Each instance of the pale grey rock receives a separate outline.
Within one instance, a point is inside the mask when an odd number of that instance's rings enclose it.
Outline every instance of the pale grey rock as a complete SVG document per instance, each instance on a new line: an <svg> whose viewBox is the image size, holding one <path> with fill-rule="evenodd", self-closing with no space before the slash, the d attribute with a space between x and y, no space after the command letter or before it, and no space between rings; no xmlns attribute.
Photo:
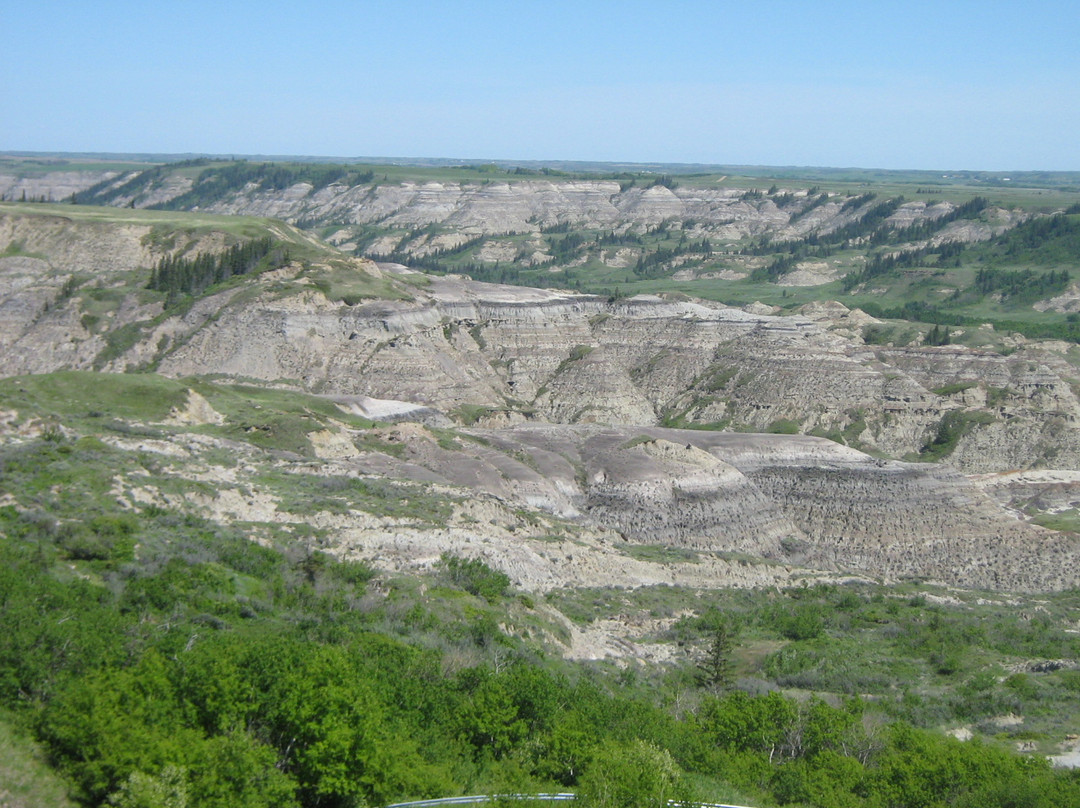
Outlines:
<svg viewBox="0 0 1080 808"><path fill-rule="evenodd" d="M588 425L523 424L509 429L469 429L480 441L450 451L416 435L403 443L405 454L380 469L386 473L466 487L575 521L588 528L613 530L628 544L664 544L704 553L743 554L834 573L871 575L885 580L915 578L968 587L1033 590L1069 588L1080 580L1080 549L1071 538L1017 521L967 478L943 466L880 461L821 438Z"/></svg>
<svg viewBox="0 0 1080 808"><path fill-rule="evenodd" d="M714 304L649 296L612 301L596 296L486 284L455 277L431 278L407 300L373 300L350 306L328 301L318 290L298 285L290 296L228 292L201 300L182 316L149 322L161 312L128 299L90 332L83 327L79 298L53 307L63 283L75 274L85 286L113 283L114 273L152 266L160 256L144 223L101 225L54 216L1 216L0 244L18 242L29 255L6 257L0 265L0 332L8 373L42 372L63 367L94 367L109 331L135 322L147 325L132 347L103 366L116 371L153 364L169 375L216 373L297 384L311 391L407 401L448 414L480 406L480 417L509 419L512 412L547 421L654 424L673 418L767 430L777 425L839 436L896 457L918 452L932 439L947 412L966 409L980 414L948 460L960 469L977 472L1041 466L1080 467L1080 404L1070 382L1076 371L1061 347L1028 345L1008 357L955 346L898 348L863 345L857 334L871 318L837 304L810 305L802 316L770 316L761 309L741 311ZM387 279L411 277L403 267L358 262L356 271ZM212 236L175 249L223 249L223 240ZM267 287L295 276L295 267L259 279ZM969 389L945 396L932 392L959 384Z"/></svg>
<svg viewBox="0 0 1080 808"><path fill-rule="evenodd" d="M74 194L87 189L101 182L120 176L118 171L79 171L57 170L38 175L23 176L7 173L0 173L0 201L41 200L59 202L69 199Z"/></svg>

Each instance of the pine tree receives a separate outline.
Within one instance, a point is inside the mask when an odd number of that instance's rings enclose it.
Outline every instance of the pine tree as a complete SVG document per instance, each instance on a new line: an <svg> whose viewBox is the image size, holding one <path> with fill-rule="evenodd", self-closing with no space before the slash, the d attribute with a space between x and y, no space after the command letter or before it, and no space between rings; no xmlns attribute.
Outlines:
<svg viewBox="0 0 1080 808"><path fill-rule="evenodd" d="M705 657L698 665L698 680L702 686L720 692L730 689L734 682L734 665L732 657L737 632L731 622L726 618L721 620L713 631L709 647Z"/></svg>

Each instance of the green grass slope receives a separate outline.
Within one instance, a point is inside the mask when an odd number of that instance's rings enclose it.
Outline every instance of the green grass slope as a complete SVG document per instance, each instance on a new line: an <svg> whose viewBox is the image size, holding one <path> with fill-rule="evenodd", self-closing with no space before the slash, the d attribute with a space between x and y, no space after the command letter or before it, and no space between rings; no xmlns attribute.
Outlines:
<svg viewBox="0 0 1080 808"><path fill-rule="evenodd" d="M0 804L6 808L73 808L78 804L69 798L70 787L48 764L43 749L7 718L0 718Z"/></svg>

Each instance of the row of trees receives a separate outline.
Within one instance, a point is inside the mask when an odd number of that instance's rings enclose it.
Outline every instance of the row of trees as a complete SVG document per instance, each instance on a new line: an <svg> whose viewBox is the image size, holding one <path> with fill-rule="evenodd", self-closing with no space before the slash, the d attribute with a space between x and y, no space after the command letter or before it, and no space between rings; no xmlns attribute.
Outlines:
<svg viewBox="0 0 1080 808"><path fill-rule="evenodd" d="M815 209L825 204L829 200L829 195L823 192L815 195L812 188L807 195L807 202L799 209L790 215L788 223L790 225L805 217Z"/></svg>
<svg viewBox="0 0 1080 808"><path fill-rule="evenodd" d="M792 270L800 261L810 258L827 258L840 249L860 240L868 240L871 244L882 243L892 236L892 231L884 225L885 220L895 212L903 202L903 197L896 197L869 207L859 218L826 234L811 233L799 239L777 242L765 237L740 250L739 254L756 256L775 255L774 259L766 266L755 270L751 275L752 281L775 281ZM876 195L869 193L848 200L841 210L856 209L872 201ZM818 200L814 205L821 204L825 200Z"/></svg>
<svg viewBox="0 0 1080 808"><path fill-rule="evenodd" d="M77 204L112 204L116 199L129 198L136 199L149 191L166 183L178 169L202 168L191 187L177 197L149 206L156 209L185 210L208 206L220 201L229 194L250 187L260 190L281 190L302 182L310 183L316 190L336 182L351 185L369 183L375 179L374 170L346 165L303 163L253 163L243 159L216 166L207 157L149 167L123 178L119 182L112 177L72 196L71 201Z"/></svg>
<svg viewBox="0 0 1080 808"><path fill-rule="evenodd" d="M283 163L253 163L241 160L224 165L210 166L202 171L188 191L168 201L153 207L171 210L189 210L208 206L224 198L231 193L251 187L263 191L282 190L302 182L310 184L317 190L334 183L341 183L349 186L373 182L375 176L373 170L331 164Z"/></svg>
<svg viewBox="0 0 1080 808"><path fill-rule="evenodd" d="M908 320L916 322L955 326L979 327L987 318L970 317L956 311L947 309L921 301L909 301L900 306L883 306L872 301L861 303L861 307L867 314L880 319ZM1047 320L1015 320L999 319L994 321L995 329L1006 332L1013 331L1033 339L1052 339L1080 343L1080 318L1070 314L1064 322Z"/></svg>
<svg viewBox="0 0 1080 808"><path fill-rule="evenodd" d="M957 206L950 212L934 218L928 218L899 229L895 230L892 235L895 242L912 241L917 241L929 238L933 233L938 232L951 222L975 217L990 205L989 198L979 196Z"/></svg>
<svg viewBox="0 0 1080 808"><path fill-rule="evenodd" d="M1020 259L1042 264L1073 263L1080 259L1080 215L1058 214L1051 216L1031 219L1018 225L995 237L993 243L996 248L995 253L1012 261Z"/></svg>
<svg viewBox="0 0 1080 808"><path fill-rule="evenodd" d="M119 199L128 198L135 199L150 189L163 184L176 169L193 168L207 165L209 161L205 157L150 167L140 171L131 172L118 180L115 176L110 176L96 184L82 191L74 193L71 198L73 204L110 204Z"/></svg>
<svg viewBox="0 0 1080 808"><path fill-rule="evenodd" d="M685 234L678 244L668 247L657 247L653 250L643 251L634 267L634 273L637 277L645 279L667 276L671 271L671 262L677 258L686 255L697 255L708 256L711 252L712 246L707 238L703 238L699 243L686 239Z"/></svg>
<svg viewBox="0 0 1080 808"><path fill-rule="evenodd" d="M930 346L942 346L951 344L951 334L949 326L940 326L935 324L926 335L924 339L924 344Z"/></svg>
<svg viewBox="0 0 1080 808"><path fill-rule="evenodd" d="M848 273L842 278L842 288L847 291L874 278L888 274L897 269L920 267L928 267L939 268L960 266L961 256L964 250L964 243L956 241L951 241L935 246L929 246L885 254L878 253L870 257L862 269Z"/></svg>
<svg viewBox="0 0 1080 808"><path fill-rule="evenodd" d="M1040 299L1062 291L1072 279L1068 269L1038 273L1030 269L1012 270L985 268L977 271L974 282L974 287L981 295L999 293L1003 300L1018 299Z"/></svg>
<svg viewBox="0 0 1080 808"><path fill-rule="evenodd" d="M696 242L686 238L685 231L676 244L646 249L644 236L631 233L618 234L613 231L601 234L593 239L579 232L571 232L569 223L560 223L541 228L548 237L548 250L552 257L541 264L525 268L536 270L567 263L579 257L593 245L612 246L632 245L642 250L633 270L638 278L657 278L671 274L670 263L677 258L686 255L710 255L714 249L708 237ZM508 283L523 283L526 279L520 268L520 259L529 252L523 248L516 260L508 264L460 260L464 256L482 244L488 237L480 235L454 247L436 249L424 255L415 255L402 250L402 245L422 234L416 232L405 237L393 251L376 257L381 260L397 262L438 274L460 273L481 281ZM531 274L526 278L531 285L581 286L565 276L552 277L546 274ZM653 231L662 237L668 234L667 223L662 223Z"/></svg>
<svg viewBox="0 0 1080 808"><path fill-rule="evenodd" d="M220 254L200 253L191 258L181 255L164 256L153 269L148 288L175 296L183 294L198 295L211 285L222 282L234 276L247 274L260 267L268 269L283 266L289 262L289 251L270 236L237 244Z"/></svg>

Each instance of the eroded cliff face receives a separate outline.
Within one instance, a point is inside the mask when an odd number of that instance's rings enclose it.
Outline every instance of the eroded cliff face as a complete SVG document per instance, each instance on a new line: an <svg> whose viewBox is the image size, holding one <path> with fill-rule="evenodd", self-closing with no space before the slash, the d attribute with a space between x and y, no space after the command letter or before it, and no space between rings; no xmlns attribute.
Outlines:
<svg viewBox="0 0 1080 808"><path fill-rule="evenodd" d="M566 224L576 228L618 231L675 223L691 237L731 241L767 234L777 240L797 239L814 231L822 235L857 220L864 211L841 196L807 208L809 200L806 191L793 191L785 202L748 194L742 189L621 185L618 181L561 179L557 180L525 179L512 182L490 180L370 182L353 185L334 183L318 188L304 181L285 188L266 189L253 182L195 209L207 212L267 217L291 222L338 226L329 240L351 250L360 231L355 226L378 225L396 234L368 244L366 254L385 254L397 248L416 256L455 246L474 235L538 234L543 227ZM96 186L120 189L140 171L57 171L29 177L0 173L0 199L59 201ZM110 206L143 208L168 203L192 189L193 179L183 174L169 174L148 184L138 183L131 192L107 197ZM1000 209L984 223L967 221L952 223L936 239L970 241L985 240L1023 217ZM901 204L887 222L897 228L942 218L954 210L952 203L915 200ZM403 240L405 231L417 231L432 225L449 232L417 233Z"/></svg>
<svg viewBox="0 0 1080 808"><path fill-rule="evenodd" d="M448 445L417 424L402 424L380 434L396 450L388 455L354 447L325 460L325 473L382 474L470 491L465 517L442 530L419 533L399 527L344 525L329 539L339 550L400 568L430 563L446 550L479 554L514 576L518 585L542 591L557 586L633 586L645 582L692 586L788 584L811 569L827 576L867 575L890 581L913 577L957 586L1031 591L1074 587L1080 580L1080 547L1072 537L1021 522L986 494L982 478L974 481L943 466L880 460L821 438L622 426L531 424L503 429L465 429L468 439ZM655 544L685 552L663 560L637 558L634 548ZM547 514L508 523L508 512ZM1013 495L1032 481L1013 480ZM544 523L546 518L561 520L558 529Z"/></svg>
<svg viewBox="0 0 1080 808"><path fill-rule="evenodd" d="M690 300L643 296L621 299L478 283L461 277L426 277L402 267L336 257L338 277L383 284L395 294L348 304L329 298L304 267L295 264L200 300L183 313L164 313L160 300L142 290L151 265L170 249L221 250L221 234L200 234L192 244L165 244L146 222L76 222L62 217L2 215L0 242L9 246L0 262L0 341L5 375L91 367L117 372L151 367L169 375L214 374L282 383L325 394L401 401L435 410L464 423L506 424L528 420L567 423L662 425L814 433L894 457L917 453L938 436L948 415L958 435L947 461L963 470L984 472L1037 467L1080 468L1075 348L1059 343L1026 343L1009 356L955 346L897 348L865 345L859 336L862 319L838 304L812 307L807 316L776 316Z"/></svg>
<svg viewBox="0 0 1080 808"><path fill-rule="evenodd" d="M646 297L623 300L486 285L460 279L434 279L410 301L333 305L315 290L284 297L266 296L234 306L211 300L176 320L165 320L146 334L142 347L167 346L153 357L160 371L173 375L220 373L268 380L298 380L304 388L322 393L404 400L434 408L466 422L489 419L616 424L709 424L716 428L815 432L896 457L918 452L938 435L945 415L954 411L966 417L952 462L962 469L985 471L1038 466L1075 467L1080 458L1079 405L1070 383L1073 367L1060 356L1034 347L1009 357L924 347L873 353L858 340L846 340L807 318L758 315L724 307ZM134 348L106 366L120 371L150 358Z"/></svg>
<svg viewBox="0 0 1080 808"><path fill-rule="evenodd" d="M619 228L631 224L654 225L670 219L693 219L726 226L733 239L785 225L790 217L771 205L757 206L741 199L741 191L725 190L670 189L663 187L622 189L617 181L524 181L520 182L458 183L438 182L362 185L349 188L334 184L318 191L302 182L285 193L247 188L212 206L213 212L268 216L288 220L311 219L362 224L378 222L388 227L421 227L434 223L452 226L459 232L477 234L537 232L541 226L567 222L590 228Z"/></svg>
<svg viewBox="0 0 1080 808"><path fill-rule="evenodd" d="M914 576L985 588L1059 589L1075 585L1080 548L1073 538L1024 524L1011 517L968 479L943 466L882 461L821 438L660 429L523 426L484 437L523 446L512 455L527 457L554 449L578 472L573 480L563 472L543 476L558 491L551 504L570 491L587 523L615 528L624 539L713 552L736 552L822 570L866 572L892 579Z"/></svg>
<svg viewBox="0 0 1080 808"><path fill-rule="evenodd" d="M621 231L671 224L686 231L688 237L733 241L766 234L778 241L797 239L811 233L826 234L853 222L865 212L864 206L845 204L849 198L837 197L812 206L806 191L793 191L788 200L780 202L732 188L666 187L662 185L626 187L615 181L560 180L524 180L520 181L371 183L352 186L334 184L318 189L304 182L282 190L263 190L252 184L210 204L206 209L218 213L266 216L292 222L316 222L340 226L330 239L348 249L360 231L351 225L373 225L399 230L418 230L436 224L451 232L422 233L403 239L401 233L367 245L366 254L381 254L396 248L417 257L441 248L452 248L473 235L538 234L542 228L566 224L579 229ZM984 222L950 222L934 241L983 241L1024 219L1020 213L995 208ZM956 209L952 203L915 200L902 203L886 221L890 226L901 228L942 218ZM163 186L142 198L126 200L140 206L162 203L171 191ZM171 190L174 197L188 189L177 186Z"/></svg>
<svg viewBox="0 0 1080 808"><path fill-rule="evenodd" d="M72 194L80 192L100 183L113 179L122 181L124 176L131 176L117 171L102 171L88 170L74 171L59 169L29 176L0 172L0 201L35 201L60 202L70 198Z"/></svg>

